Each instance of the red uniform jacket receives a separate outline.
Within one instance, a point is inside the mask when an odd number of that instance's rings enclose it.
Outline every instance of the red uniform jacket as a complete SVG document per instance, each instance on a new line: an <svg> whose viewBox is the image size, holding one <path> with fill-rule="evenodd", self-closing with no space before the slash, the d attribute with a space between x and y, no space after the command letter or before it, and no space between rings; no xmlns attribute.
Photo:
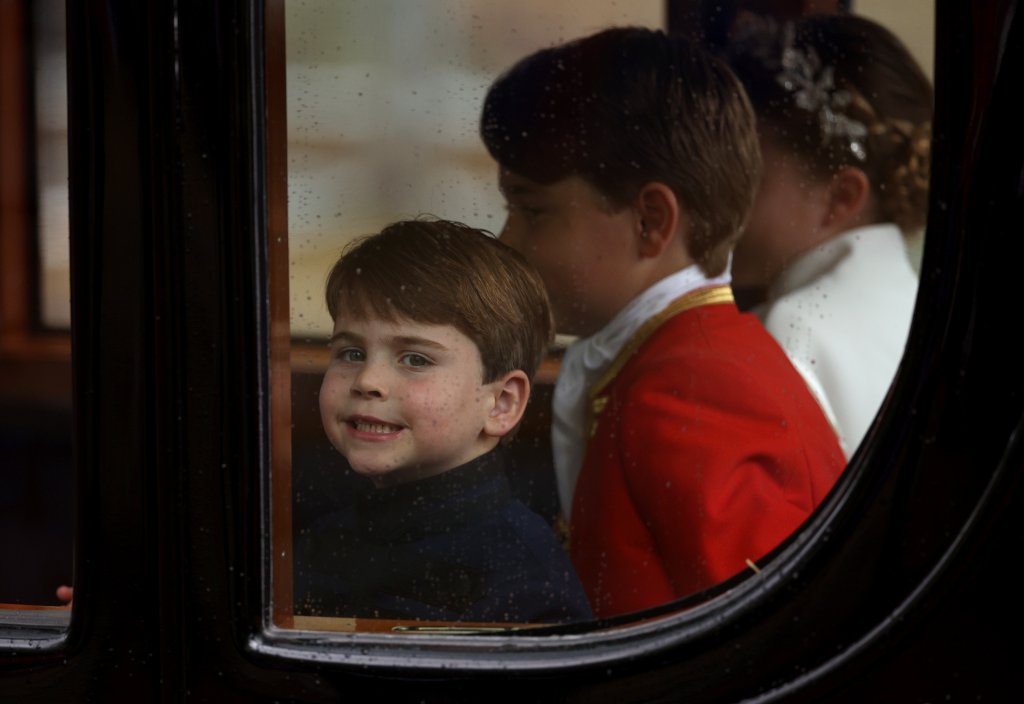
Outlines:
<svg viewBox="0 0 1024 704"><path fill-rule="evenodd" d="M695 592L733 576L777 546L804 521L829 490L846 463L834 432L804 382L776 343L753 316L739 313L725 288L688 293L639 330L591 391L592 432L574 494L571 528L571 555L596 615L604 617L658 605Z"/></svg>

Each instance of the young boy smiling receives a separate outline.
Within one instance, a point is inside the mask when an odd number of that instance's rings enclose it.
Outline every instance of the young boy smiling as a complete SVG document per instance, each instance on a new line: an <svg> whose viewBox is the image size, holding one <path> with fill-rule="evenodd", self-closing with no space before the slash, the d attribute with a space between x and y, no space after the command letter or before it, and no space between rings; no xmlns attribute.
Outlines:
<svg viewBox="0 0 1024 704"><path fill-rule="evenodd" d="M832 428L783 352L754 318L737 312L729 285L729 258L750 210L759 176L760 158L753 114L738 81L725 66L682 38L640 28L616 28L526 57L495 82L486 97L481 124L482 139L500 165L499 180L510 210L501 238L537 266L550 294L559 330L582 337L567 350L555 389L552 440L561 503L570 524L571 555L597 616L609 616L650 607L688 595L735 575L773 549L806 519L831 487L845 462Z"/></svg>
<svg viewBox="0 0 1024 704"><path fill-rule="evenodd" d="M326 287L327 306L334 321L330 361L320 392L321 417L327 437L357 473L370 479L376 488L358 503L355 534L341 535L323 527L310 537L309 562L317 566L303 607L324 615L485 622L559 622L589 618L590 609L570 563L545 521L511 496L497 445L517 427L529 399L531 378L551 341L552 321L542 281L521 256L485 233L457 223L419 220L396 223L348 248L332 269Z"/></svg>
<svg viewBox="0 0 1024 704"><path fill-rule="evenodd" d="M387 487L434 476L489 452L516 421L529 384L525 373L518 368L487 384L481 384L482 367L474 342L450 325L354 318L342 313L336 318L332 362L322 384L320 399L325 430L333 445L359 473L369 477L377 487Z"/></svg>

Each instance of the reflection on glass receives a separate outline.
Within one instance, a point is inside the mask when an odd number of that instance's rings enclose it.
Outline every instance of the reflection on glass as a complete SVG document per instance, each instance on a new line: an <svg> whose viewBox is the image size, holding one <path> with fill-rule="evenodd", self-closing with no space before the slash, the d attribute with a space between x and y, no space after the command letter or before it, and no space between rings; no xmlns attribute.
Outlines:
<svg viewBox="0 0 1024 704"><path fill-rule="evenodd" d="M0 566L0 625L65 624L68 611L61 608L56 589L71 582L73 513L69 344L66 335L41 330L67 327L69 319L67 164L64 8L62 1L0 4L0 160L0 185L3 190L0 296Z"/></svg>
<svg viewBox="0 0 1024 704"><path fill-rule="evenodd" d="M345 537L355 534L358 510L374 492L372 484L351 469L325 439L317 400L328 358L332 319L324 310L323 284L328 270L350 239L378 231L387 223L428 213L495 231L505 228L503 239L540 266L556 309L564 299L551 283L559 275L556 261L547 274L536 249L514 225L531 210L530 198L577 205L609 194L595 190L587 179L544 178L489 145L505 169L501 176L510 214L506 225L501 195L495 185L498 168L479 143L478 128L485 94L497 76L520 58L538 49L612 25L661 25L661 2L621 9L616 3L502 4L446 4L443 12L422 3L291 2L285 5L287 38L289 263L292 348L291 520L287 528L290 552L292 572L274 579L294 578L294 589L274 592L296 594L295 618L281 624L342 630L390 629L396 622L351 619L362 614L319 608L300 599L327 562L342 555ZM551 385L557 363L534 389L534 402L512 450L512 492L553 523L559 511L573 521L573 555L598 616L624 613L684 596L744 569L744 562L716 571L710 581L671 574L659 595L635 601L624 596L654 582L627 565L616 575L616 595L608 595L607 559L597 534L612 529L626 509L597 502L573 517L573 488L557 487L549 439ZM660 507L654 514L636 513L636 532L649 542L654 529L680 538L651 552L673 551L704 534L701 522L683 531L674 516L689 499L685 483L664 484L643 494ZM614 419L614 435L601 429L602 453L622 453L627 437L635 437L641 452L649 430L665 419L654 415L630 426L606 393L595 397L589 414ZM830 481L813 489L813 502L745 562L749 566L793 529L822 497ZM787 161L767 143L762 147L768 183L785 184ZM687 428L714 453L729 445L740 420L719 437L698 428ZM719 519L741 533L758 510L750 505L741 511L725 511ZM830 430L818 448L823 456L843 457ZM570 317L562 315L563 331L590 335L609 321L574 329ZM768 284L746 279L747 256L736 254L736 275L742 284ZM780 375L797 380L794 394L807 392L783 356ZM662 465L677 468L682 453L666 453ZM689 512L705 521L713 508L705 505ZM783 343L800 372L807 365ZM804 187L813 181L800 174L792 179ZM789 263L773 253L772 260L781 270ZM664 526L652 527L655 514L665 516ZM604 491L588 479L587 492ZM715 488L729 494L726 479ZM756 211L750 232L761 222Z"/></svg>

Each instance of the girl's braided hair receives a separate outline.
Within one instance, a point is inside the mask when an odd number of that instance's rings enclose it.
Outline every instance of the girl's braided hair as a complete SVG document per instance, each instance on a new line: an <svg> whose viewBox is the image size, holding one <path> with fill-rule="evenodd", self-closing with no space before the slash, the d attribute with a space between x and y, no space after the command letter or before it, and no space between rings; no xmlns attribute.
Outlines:
<svg viewBox="0 0 1024 704"><path fill-rule="evenodd" d="M816 174L826 177L849 165L862 169L870 180L881 220L895 222L906 234L923 227L926 215L930 160L931 123L933 95L931 84L904 45L890 31L867 19L849 15L821 15L780 26L769 21L751 21L740 29L728 52L729 62L746 88L764 134L799 156Z"/></svg>

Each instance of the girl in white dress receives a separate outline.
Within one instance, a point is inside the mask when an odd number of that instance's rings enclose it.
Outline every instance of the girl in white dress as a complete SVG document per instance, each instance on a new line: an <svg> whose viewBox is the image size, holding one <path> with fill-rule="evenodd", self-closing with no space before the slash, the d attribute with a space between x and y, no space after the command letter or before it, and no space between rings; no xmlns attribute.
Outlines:
<svg viewBox="0 0 1024 704"><path fill-rule="evenodd" d="M764 291L764 301L755 310L806 379L832 421L848 455L856 448L871 424L902 357L917 290L917 276L907 253L907 238L921 232L926 214L933 89L922 71L901 42L886 29L866 19L847 15L810 17L782 27L761 25L743 29L730 50L729 62L747 89L757 115L764 163L763 179L749 224L736 249L732 269L734 285Z"/></svg>

